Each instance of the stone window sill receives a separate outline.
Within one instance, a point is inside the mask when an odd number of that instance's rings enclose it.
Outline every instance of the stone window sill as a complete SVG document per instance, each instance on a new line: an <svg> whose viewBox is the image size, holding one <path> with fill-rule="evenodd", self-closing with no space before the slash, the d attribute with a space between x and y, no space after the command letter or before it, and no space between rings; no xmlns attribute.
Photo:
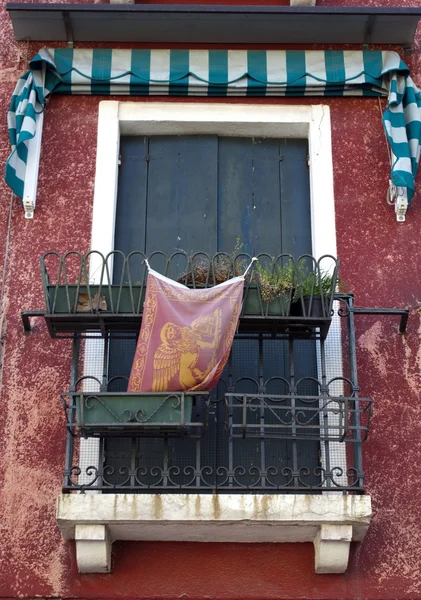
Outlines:
<svg viewBox="0 0 421 600"><path fill-rule="evenodd" d="M60 530L66 540L76 539L76 553L79 572L110 572L111 542L118 540L141 541L252 542L313 542L315 547L315 573L342 573L347 569L350 542L362 540L369 526L371 515L371 500L369 496L345 495L333 492L317 495L295 494L237 494L233 495L223 494L60 494L57 504L57 519Z"/></svg>

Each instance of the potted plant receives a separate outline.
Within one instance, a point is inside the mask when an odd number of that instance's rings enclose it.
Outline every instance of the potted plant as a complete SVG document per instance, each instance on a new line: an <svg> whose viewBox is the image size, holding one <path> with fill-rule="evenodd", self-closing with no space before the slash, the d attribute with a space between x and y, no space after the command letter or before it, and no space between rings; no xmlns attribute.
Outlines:
<svg viewBox="0 0 421 600"><path fill-rule="evenodd" d="M292 315L315 318L330 318L333 296L340 282L337 273L337 265L332 273L319 267L319 263L312 268L307 265L296 263L296 280L295 301L292 307Z"/></svg>
<svg viewBox="0 0 421 600"><path fill-rule="evenodd" d="M292 261L287 261L289 262L282 266L274 261L271 266L267 267L257 263L251 283L246 283L244 298L244 304L242 314L269 316L288 316L290 312L290 307L295 297L294 274L294 267Z"/></svg>
<svg viewBox="0 0 421 600"><path fill-rule="evenodd" d="M92 251L84 255L75 251L71 251L61 256L55 252L48 252L40 258L41 273L47 314L54 314L101 313L105 312L116 313L141 314L145 295L146 272L143 253L132 252L127 258L119 252L111 253L105 258L97 252ZM111 270L108 261L113 254L116 260L124 260L125 270L119 282L112 283ZM99 255L102 263L95 271L95 277L94 281L89 275L89 261L93 255ZM133 283L134 279L130 276L129 261L133 254L137 261L134 265L138 280ZM51 281L49 273L50 269L53 275L53 281Z"/></svg>
<svg viewBox="0 0 421 600"><path fill-rule="evenodd" d="M142 312L145 293L145 286L139 282L132 284L125 282L121 285L95 284L83 282L74 284L46 284L46 306L48 314L58 314L93 313L104 312L138 314Z"/></svg>

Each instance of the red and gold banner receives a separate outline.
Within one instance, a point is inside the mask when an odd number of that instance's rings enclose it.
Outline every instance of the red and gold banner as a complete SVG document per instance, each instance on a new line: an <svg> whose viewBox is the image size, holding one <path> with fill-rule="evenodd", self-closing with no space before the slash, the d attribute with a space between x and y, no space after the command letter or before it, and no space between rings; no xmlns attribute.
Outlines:
<svg viewBox="0 0 421 600"><path fill-rule="evenodd" d="M142 324L128 386L128 392L189 391L205 391L215 387L228 359L241 308L244 283L244 277L237 277L214 287L205 289L191 289L150 270L148 276Z"/></svg>

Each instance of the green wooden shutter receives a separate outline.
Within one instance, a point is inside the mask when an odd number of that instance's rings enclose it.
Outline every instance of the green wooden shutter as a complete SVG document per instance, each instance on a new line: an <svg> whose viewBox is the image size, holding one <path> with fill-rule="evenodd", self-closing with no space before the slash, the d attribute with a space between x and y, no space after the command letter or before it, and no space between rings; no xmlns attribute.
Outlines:
<svg viewBox="0 0 421 600"><path fill-rule="evenodd" d="M239 238L245 252L252 254L266 252L272 255L288 252L296 257L312 251L311 234L307 140L220 137L214 136L158 136L149 138L123 137L121 141L121 158L116 225L115 248L127 254L135 249L149 253L159 250L169 254L181 248L189 253L203 251L212 254L218 251L232 252ZM221 479L214 475L218 466L227 469L239 464L246 468L275 466L279 474L286 466L296 471L305 466L313 469L318 465L319 445L313 441L304 441L295 445L285 440L229 440L224 421L225 417L223 402L215 401L223 397L223 383L215 393L210 413L208 432L200 444L187 440L106 440L106 463L115 467L144 465L148 468L162 464L163 457L167 452L169 462L180 466L197 465L197 453L200 452L200 465L212 467L213 486L217 486ZM288 376L292 351L296 378L317 376L316 348L314 343L273 339L259 340L258 336L253 339L235 339L229 370L234 380L247 376L259 379L259 356L263 356L263 377ZM134 339L113 339L110 345L109 377L129 374L135 346ZM242 392L256 391L246 379L240 386ZM114 276L118 281L121 274L121 262L115 260ZM306 383L301 393L315 393L314 384ZM270 390L274 393L285 393L275 381ZM253 476L245 475L241 482L253 485ZM186 478L176 480L185 484L190 479ZM141 277L135 272L131 280ZM153 266L159 270L159 261Z"/></svg>

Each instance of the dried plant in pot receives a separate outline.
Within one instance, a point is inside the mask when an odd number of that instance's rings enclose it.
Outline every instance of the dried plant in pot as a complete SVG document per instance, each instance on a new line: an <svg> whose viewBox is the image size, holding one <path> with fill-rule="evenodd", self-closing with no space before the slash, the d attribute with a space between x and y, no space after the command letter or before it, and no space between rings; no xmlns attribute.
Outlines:
<svg viewBox="0 0 421 600"><path fill-rule="evenodd" d="M233 277L233 267L229 255L220 253L211 259L205 255L197 255L193 258L188 270L180 274L177 278L178 282L193 288L200 287L211 287L224 282Z"/></svg>
<svg viewBox="0 0 421 600"><path fill-rule="evenodd" d="M295 295L294 286L294 269L292 261L288 261L286 264L282 265L272 260L270 265L266 266L261 264L257 264L251 278L251 283L246 286L243 314L281 316L288 316L290 311L290 307Z"/></svg>
<svg viewBox="0 0 421 600"><path fill-rule="evenodd" d="M189 262L187 270L180 274L177 278L178 282L191 287L210 287L217 285L226 281L233 277L242 275L245 271L251 259L246 254L242 253L243 245L238 237L236 243L231 253L219 252L212 257L205 253L199 252L189 257Z"/></svg>
<svg viewBox="0 0 421 600"><path fill-rule="evenodd" d="M275 258L268 255L261 255L262 263L255 263L246 274L242 316L288 316L291 304L294 298L294 264L291 256L283 257L287 262L280 264ZM198 254L192 257L188 270L184 272L178 277L177 281L191 287L208 287L222 283L233 277L239 276L245 273L251 261L251 256L241 252L241 245L238 241L236 246L231 254L219 253L212 258L204 254Z"/></svg>

